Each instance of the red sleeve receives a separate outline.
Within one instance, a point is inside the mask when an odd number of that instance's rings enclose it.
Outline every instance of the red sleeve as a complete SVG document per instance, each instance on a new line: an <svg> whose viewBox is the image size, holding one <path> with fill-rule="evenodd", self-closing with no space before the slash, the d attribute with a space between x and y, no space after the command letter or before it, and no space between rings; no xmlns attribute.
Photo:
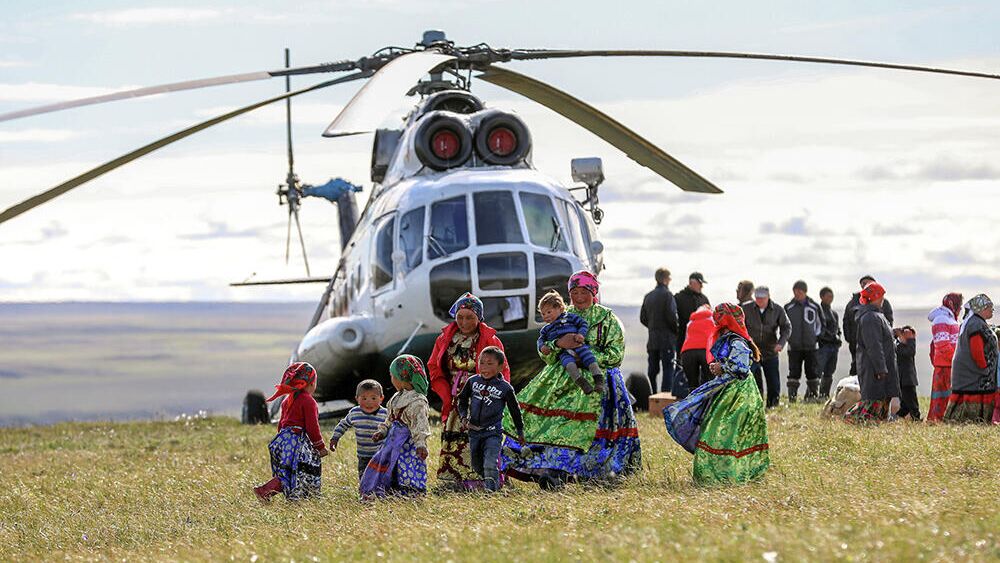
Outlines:
<svg viewBox="0 0 1000 563"><path fill-rule="evenodd" d="M447 331L443 331L437 338L430 358L427 365L431 389L438 395L442 402L442 422L446 421L451 408L451 384L445 376L441 365L445 350L447 346L448 339L446 335Z"/></svg>
<svg viewBox="0 0 1000 563"><path fill-rule="evenodd" d="M987 366L987 362L985 357L984 342L983 336L978 333L971 336L969 341L970 343L970 349L971 357L978 367L985 369Z"/></svg>
<svg viewBox="0 0 1000 563"><path fill-rule="evenodd" d="M311 441L313 446L318 450L324 450L325 446L318 422L318 406L315 400L311 396L303 394L302 399L308 398L308 400L299 400L295 401L300 405L303 423L306 433Z"/></svg>

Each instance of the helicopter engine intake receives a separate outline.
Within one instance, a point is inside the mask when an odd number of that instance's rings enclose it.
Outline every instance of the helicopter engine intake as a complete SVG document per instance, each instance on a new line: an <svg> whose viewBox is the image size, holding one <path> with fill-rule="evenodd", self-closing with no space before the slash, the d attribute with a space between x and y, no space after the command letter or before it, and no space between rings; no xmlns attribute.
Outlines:
<svg viewBox="0 0 1000 563"><path fill-rule="evenodd" d="M472 133L465 123L456 117L447 115L443 112L433 112L424 118L416 133L414 149L419 160L427 167L439 171L460 166L466 163L472 155L473 149Z"/></svg>
<svg viewBox="0 0 1000 563"><path fill-rule="evenodd" d="M511 166L519 163L527 157L531 147L531 140L528 128L520 118L512 114L500 112L496 112L480 120L477 130L475 144L477 155L487 164L503 166Z"/></svg>

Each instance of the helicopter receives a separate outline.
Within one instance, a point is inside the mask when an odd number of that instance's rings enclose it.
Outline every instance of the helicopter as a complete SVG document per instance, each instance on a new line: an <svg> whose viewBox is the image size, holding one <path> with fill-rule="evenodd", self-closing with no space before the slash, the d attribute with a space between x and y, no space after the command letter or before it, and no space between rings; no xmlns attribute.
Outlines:
<svg viewBox="0 0 1000 563"><path fill-rule="evenodd" d="M485 44L457 47L442 31L430 30L413 48L387 47L363 58L292 68L287 59L284 69L233 75L154 86L0 114L0 122L87 105L212 86L284 77L286 93L228 112L145 145L0 212L0 224L142 156L235 117L280 101L286 101L288 172L276 195L288 209L287 262L294 221L308 277L299 279L240 282L236 286L313 283L326 285L302 339L289 360L310 362L320 374L317 401L344 404L360 379L387 372L388 363L401 352L428 358L436 336L450 318L447 311L456 298L469 290L484 301L486 322L497 331L507 350L514 386L522 386L541 365L534 348L542 322L533 304L550 289L566 294L565 282L572 272L585 269L598 273L604 268L604 247L596 231L603 217L598 195L605 175L599 158L579 158L569 163L575 186L564 186L532 167L531 131L518 115L488 106L471 91L474 78L514 92L551 109L588 130L682 190L702 194L722 194L719 187L610 116L564 91L501 66L506 62L589 57L681 57L747 59L845 65L1000 79L1000 75L913 65L802 56L699 51L495 49ZM329 138L374 133L370 167L371 191L366 207L359 212L356 197L361 187L339 178L318 186L303 183L295 172L290 123L292 97L360 79L366 82L322 134ZM333 274L312 278L298 216L303 199L320 198L337 204L342 255ZM388 102L403 92L419 98L400 126L383 128ZM289 77L321 73L349 73L293 91ZM629 390L638 398L651 392L644 376L628 378Z"/></svg>

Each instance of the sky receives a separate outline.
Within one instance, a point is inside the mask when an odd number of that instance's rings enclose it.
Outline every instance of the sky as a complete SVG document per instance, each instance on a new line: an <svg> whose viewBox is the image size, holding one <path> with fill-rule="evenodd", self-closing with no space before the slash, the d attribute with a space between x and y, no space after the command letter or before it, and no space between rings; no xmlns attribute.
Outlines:
<svg viewBox="0 0 1000 563"><path fill-rule="evenodd" d="M606 247L605 302L635 304L651 286L654 269L671 268L677 291L692 270L704 273L712 302L731 298L741 278L771 287L774 299L786 302L795 279L807 280L813 294L830 285L842 306L864 273L881 280L895 306L930 308L948 291L995 293L1000 230L994 227L1000 182L1000 81L790 63L709 60L589 59L515 63L510 68L546 80L608 112L723 188L725 195L687 195L599 139L545 108L479 81L472 89L491 106L515 110L532 128L535 167L568 184L571 157L600 156L607 178L600 195L606 215L599 237ZM426 29L444 29L457 44L531 48L627 48L745 51L867 59L998 72L1000 6L989 2L545 2L446 0L301 1L6 2L0 26L0 112L121 89L281 67L284 47L291 48L293 65L357 58L389 45L412 46ZM0 226L0 301L131 300L316 300L322 287L229 288L230 281L304 276L301 260L284 263L286 212L273 193L286 173L283 106L276 105L228 122L134 162ZM211 116L282 92L283 80L271 80L107 104L0 123L0 208L7 207L105 161ZM301 96L293 102L296 167L303 180L317 184L338 175L368 188L371 135L327 140L319 135L358 86L344 85ZM314 276L334 271L339 251L335 209L324 201L305 201L301 217ZM302 76L292 82L298 88L322 79Z"/></svg>

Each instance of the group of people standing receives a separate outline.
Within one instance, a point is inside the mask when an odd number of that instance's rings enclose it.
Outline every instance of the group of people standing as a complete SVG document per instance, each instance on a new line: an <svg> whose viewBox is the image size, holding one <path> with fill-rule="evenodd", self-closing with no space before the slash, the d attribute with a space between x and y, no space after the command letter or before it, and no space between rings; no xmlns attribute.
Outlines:
<svg viewBox="0 0 1000 563"><path fill-rule="evenodd" d="M556 293L544 295L538 307L546 322L536 347L545 367L515 396L510 383L503 342L484 320L483 301L468 293L460 297L449 311L453 319L438 336L426 370L420 359L410 355L397 356L388 369L396 392L383 409L381 386L369 379L358 384L358 404L334 431L329 450L319 434L315 399L316 371L304 363L290 365L271 400L285 394L278 434L269 446L273 479L253 490L263 501L282 491L291 500L319 493L321 459L335 449L337 441L351 427L356 432L360 491L363 499L395 494L423 494L427 489L428 391L433 391L441 400L442 433L436 487L447 490L497 490L507 478L536 482L542 489L560 489L568 482L616 482L642 469L641 444L632 401L620 368L625 352L624 327L611 309L599 302L600 285L595 275L581 270L568 279L569 305ZM748 334L740 306L725 303L713 310L713 361L708 364L712 385L705 393L690 395L703 398L675 419L665 413L670 434L694 454L694 478L701 484L739 482L760 478L770 464L763 404L750 378L750 366L760 354Z"/></svg>
<svg viewBox="0 0 1000 563"><path fill-rule="evenodd" d="M915 363L916 330L909 326L893 329L893 309L885 294L885 288L869 275L859 278L860 291L852 295L843 313L842 325L832 306L834 296L830 287L821 288L819 304L809 297L807 283L798 280L793 286L793 298L782 307L771 301L770 289L747 280L738 283L735 294L745 319L748 335L760 354L750 367L768 409L780 404L779 353L787 349L788 367L786 384L789 402L796 403L803 372L806 382L803 398L806 402L820 402L829 398L842 340L847 340L851 358L850 376L857 376L862 399L844 415L848 421L869 421L905 417L920 420ZM929 353L934 367L931 402L927 421L945 420L1000 423L1000 375L997 364L997 330L989 325L994 309L988 296L979 294L963 306L962 294L948 293L928 317L932 324L933 339ZM674 296L669 289L670 271L662 267L655 274L657 286L645 296L639 319L648 329L649 380L652 390L675 391L675 368L666 363L679 350L681 371L693 388L705 381L704 367L712 360L712 328L708 300L701 291L706 281L698 271L690 274L688 285ZM661 370L664 374L660 385L655 384Z"/></svg>

